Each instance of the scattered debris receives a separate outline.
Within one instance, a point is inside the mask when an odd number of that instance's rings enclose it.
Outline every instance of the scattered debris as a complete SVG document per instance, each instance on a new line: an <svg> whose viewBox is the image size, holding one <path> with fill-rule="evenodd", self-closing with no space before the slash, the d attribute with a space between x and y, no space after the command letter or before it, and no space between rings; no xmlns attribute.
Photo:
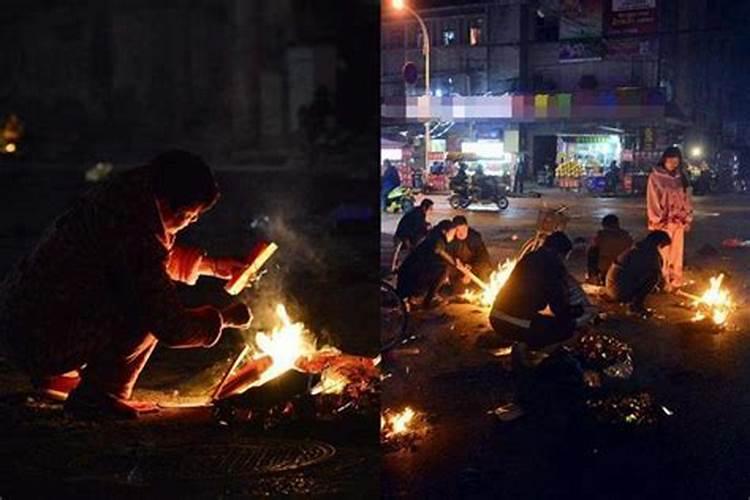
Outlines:
<svg viewBox="0 0 750 500"><path fill-rule="evenodd" d="M601 399L587 400L587 406L592 412L594 417L598 422L617 426L632 427L639 427L652 426L658 423L660 416L663 412L663 407L655 405L652 396L644 391L633 395L616 395Z"/></svg>
<svg viewBox="0 0 750 500"><path fill-rule="evenodd" d="M586 368L600 371L609 377L614 378L626 379L630 377L633 371L632 348L627 344L613 337L595 333L588 333L579 338L576 345L576 350Z"/></svg>
<svg viewBox="0 0 750 500"><path fill-rule="evenodd" d="M98 162L90 169L86 171L85 176L85 180L89 182L99 182L103 180L108 177L111 173L113 169L113 164L109 162Z"/></svg>
<svg viewBox="0 0 750 500"><path fill-rule="evenodd" d="M502 357L509 356L512 352L512 346L508 346L506 347L502 347L495 349L490 350L489 352L495 357Z"/></svg>
<svg viewBox="0 0 750 500"><path fill-rule="evenodd" d="M493 415L503 422L509 422L517 419L523 416L524 412L522 408L514 403L507 403L487 412L488 414Z"/></svg>
<svg viewBox="0 0 750 500"><path fill-rule="evenodd" d="M727 248L743 248L750 247L750 240L740 240L737 238L732 238L726 239L722 242L722 247Z"/></svg>

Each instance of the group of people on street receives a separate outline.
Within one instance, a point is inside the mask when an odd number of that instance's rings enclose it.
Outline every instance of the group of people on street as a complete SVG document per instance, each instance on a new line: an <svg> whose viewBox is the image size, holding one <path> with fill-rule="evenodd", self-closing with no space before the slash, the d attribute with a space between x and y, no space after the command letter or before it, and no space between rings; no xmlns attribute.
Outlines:
<svg viewBox="0 0 750 500"><path fill-rule="evenodd" d="M645 306L646 297L658 287L669 293L684 286L683 272L684 234L690 230L693 213L681 151L676 147L669 147L649 177L646 205L648 235L635 243L629 232L621 228L618 217L612 213L603 218L601 230L597 232L587 252L588 282L604 287L605 297L611 301L627 304L630 312L644 317L651 313ZM515 341L520 351L551 348L576 336L578 319L584 314L583 307L572 299L577 285L567 269L565 262L573 247L570 238L562 232L555 232L547 236L540 248L527 254L517 262L507 281L496 297L490 313L490 322L496 332ZM453 289L469 284L465 271L470 270L485 281L493 268L481 235L468 224L464 216L442 221L431 229L425 220L432 205L431 200L425 200L415 213L404 216L396 232L396 238L408 240L414 248L399 269L397 290L405 299L423 295L425 308L434 305L439 288L446 282ZM414 234L421 242L408 238Z"/></svg>
<svg viewBox="0 0 750 500"><path fill-rule="evenodd" d="M459 293L471 285L470 272L481 279L487 279L492 269L489 253L479 232L469 226L467 219L463 216L457 216L450 220L442 220L433 227L426 219L434 204L431 199L424 199L421 204L403 217L396 228L395 239L397 246L406 250L408 254L404 260L397 268L398 277L397 288L399 295L415 304L420 301L424 308L433 307L440 302L437 294L443 285L449 285L454 293Z"/></svg>

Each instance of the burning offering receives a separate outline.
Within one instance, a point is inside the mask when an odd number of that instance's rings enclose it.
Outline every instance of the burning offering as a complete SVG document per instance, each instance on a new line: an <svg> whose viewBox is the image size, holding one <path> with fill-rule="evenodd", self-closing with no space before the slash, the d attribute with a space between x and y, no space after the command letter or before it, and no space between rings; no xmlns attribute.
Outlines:
<svg viewBox="0 0 750 500"><path fill-rule="evenodd" d="M289 317L286 309L281 303L275 309L280 323L272 329L271 333L259 332L255 335L256 354L241 364L251 350L244 348L225 377L226 381L220 385L215 394L213 399L221 399L235 394L239 394L250 388L262 385L294 368L298 359L312 355L316 350L315 341L312 335L302 323L292 321ZM233 375L232 373L238 366L242 367Z"/></svg>
<svg viewBox="0 0 750 500"><path fill-rule="evenodd" d="M484 307L492 307L496 297L507 281L517 262L517 259L507 259L501 264L499 264L497 269L493 271L490 277L489 283L485 286L483 290L475 292L469 291L465 292L464 298L471 302Z"/></svg>
<svg viewBox="0 0 750 500"><path fill-rule="evenodd" d="M694 300L693 305L697 310L691 321L702 321L708 318L717 326L724 326L730 314L734 309L734 304L728 290L722 287L724 276L722 273L717 276L710 278L710 287L700 296L688 296Z"/></svg>
<svg viewBox="0 0 750 500"><path fill-rule="evenodd" d="M426 435L428 427L423 413L414 410L408 406L399 412L388 409L384 410L381 416L381 443L389 449L393 451L407 447L414 447L417 441Z"/></svg>
<svg viewBox="0 0 750 500"><path fill-rule="evenodd" d="M318 348L313 334L300 322L292 321L283 305L279 304L276 308L278 323L270 333L258 332L255 337L254 348L246 346L232 364L214 394L214 401L220 409L221 421L235 421L238 414L246 415L245 421L266 414L266 420L275 422L301 416L296 407L303 407L320 417L328 417L342 414L344 410L365 410L378 406L379 359L347 355L335 348L327 346Z"/></svg>

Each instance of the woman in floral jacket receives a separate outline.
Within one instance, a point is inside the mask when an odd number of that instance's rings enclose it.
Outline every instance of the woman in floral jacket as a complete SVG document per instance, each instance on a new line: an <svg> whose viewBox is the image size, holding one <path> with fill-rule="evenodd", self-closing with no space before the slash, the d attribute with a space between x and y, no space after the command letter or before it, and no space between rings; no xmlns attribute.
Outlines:
<svg viewBox="0 0 750 500"><path fill-rule="evenodd" d="M658 164L649 176L647 190L647 207L648 227L650 231L660 230L665 232L671 237L671 244L661 249L663 261L662 272L666 290L671 291L683 286L683 270L684 234L690 230L693 217L693 209L691 200L687 190L689 184L685 174L682 153L678 147L669 147L664 152Z"/></svg>

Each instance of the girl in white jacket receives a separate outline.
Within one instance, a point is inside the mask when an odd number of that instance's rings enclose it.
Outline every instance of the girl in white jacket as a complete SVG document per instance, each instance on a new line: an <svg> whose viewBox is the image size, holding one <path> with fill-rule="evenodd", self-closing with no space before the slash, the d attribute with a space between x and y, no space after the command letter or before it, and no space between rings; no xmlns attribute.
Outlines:
<svg viewBox="0 0 750 500"><path fill-rule="evenodd" d="M671 244L661 249L663 263L662 272L667 291L672 291L683 286L683 269L684 233L689 231L693 218L693 210L691 200L687 190L689 184L683 168L683 161L682 154L679 148L674 146L666 149L657 165L649 176L647 190L647 213L649 230L661 230L667 232L671 239Z"/></svg>

